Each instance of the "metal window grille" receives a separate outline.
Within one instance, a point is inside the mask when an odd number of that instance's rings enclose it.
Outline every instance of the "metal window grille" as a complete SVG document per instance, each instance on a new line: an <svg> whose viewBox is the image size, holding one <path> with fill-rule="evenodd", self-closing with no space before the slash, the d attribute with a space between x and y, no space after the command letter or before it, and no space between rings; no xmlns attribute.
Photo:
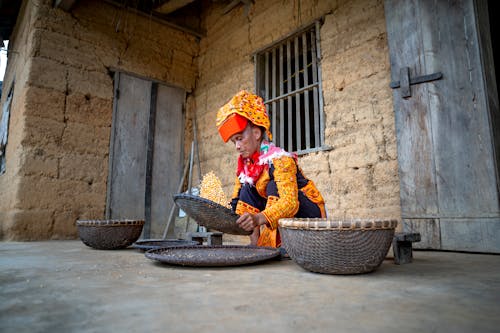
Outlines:
<svg viewBox="0 0 500 333"><path fill-rule="evenodd" d="M321 84L319 22L312 25L255 54L254 58L256 66L256 83L257 91L264 99L271 121L271 129L273 136L273 143L289 151L296 152L300 154L318 150L322 147L324 142L323 107Z"/></svg>

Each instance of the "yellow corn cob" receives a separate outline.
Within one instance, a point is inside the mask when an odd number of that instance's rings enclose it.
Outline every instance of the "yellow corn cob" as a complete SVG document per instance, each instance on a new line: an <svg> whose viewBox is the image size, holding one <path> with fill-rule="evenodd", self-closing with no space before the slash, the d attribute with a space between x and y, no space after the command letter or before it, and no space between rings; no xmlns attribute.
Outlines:
<svg viewBox="0 0 500 333"><path fill-rule="evenodd" d="M225 207L230 208L229 200L227 198L222 188L221 180L215 175L213 171L211 171L204 175L200 187L200 197L210 200L219 204Z"/></svg>

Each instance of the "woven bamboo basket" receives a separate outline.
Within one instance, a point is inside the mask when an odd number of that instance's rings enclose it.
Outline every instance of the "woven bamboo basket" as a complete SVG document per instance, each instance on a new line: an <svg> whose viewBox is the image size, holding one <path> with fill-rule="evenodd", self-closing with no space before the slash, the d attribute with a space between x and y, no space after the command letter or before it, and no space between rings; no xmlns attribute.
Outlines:
<svg viewBox="0 0 500 333"><path fill-rule="evenodd" d="M381 265L390 247L397 224L396 220L355 219L349 220L311 219L289 218L279 220L279 228L282 240L282 245L297 264L305 269L313 272L331 274L357 274L371 272Z"/></svg>
<svg viewBox="0 0 500 333"><path fill-rule="evenodd" d="M105 250L123 249L129 246L133 243L140 237L145 221L143 220L77 220L76 224L78 229L79 236L83 243L88 246L96 249Z"/></svg>
<svg viewBox="0 0 500 333"><path fill-rule="evenodd" d="M207 199L188 194L183 193L179 194L174 194L174 203L186 212L185 213L195 220L200 226L204 226L212 230L216 230L225 233L237 235L250 235L253 231L248 231L241 228L236 222L239 216L226 207Z"/></svg>
<svg viewBox="0 0 500 333"><path fill-rule="evenodd" d="M240 245L215 245L205 246L201 245L199 246L178 246L166 248L153 249L146 252L145 256L150 259L173 265L210 267L211 266L232 266L250 264L265 261L277 257L281 254L277 248Z"/></svg>

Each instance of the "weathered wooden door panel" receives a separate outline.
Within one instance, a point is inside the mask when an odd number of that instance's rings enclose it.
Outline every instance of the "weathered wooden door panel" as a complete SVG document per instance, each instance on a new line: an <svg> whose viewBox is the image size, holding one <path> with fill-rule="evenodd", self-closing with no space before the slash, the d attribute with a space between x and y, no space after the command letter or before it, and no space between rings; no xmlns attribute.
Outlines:
<svg viewBox="0 0 500 333"><path fill-rule="evenodd" d="M172 195L177 191L183 168L182 163L183 132L184 128L183 123L183 108L185 97L185 93L182 89L159 85L157 91L154 151L152 175L151 202L151 233L157 237L162 236L169 215L174 203ZM171 225L172 233L174 225Z"/></svg>
<svg viewBox="0 0 500 333"><path fill-rule="evenodd" d="M404 227L405 231L412 232L419 232L423 236L420 242L413 243L413 247L417 249L441 249L440 219L416 219L404 218Z"/></svg>
<svg viewBox="0 0 500 333"><path fill-rule="evenodd" d="M113 125L111 137L110 166L110 173L108 179L108 217L115 219L145 219L144 197L146 174L146 154L145 143L147 142L151 85L149 81L119 73L116 74L115 87L119 94L115 100L113 116Z"/></svg>
<svg viewBox="0 0 500 333"><path fill-rule="evenodd" d="M486 252L499 253L499 246L498 242L500 238L500 219L483 218L463 219L452 219L440 218L441 238L441 249L446 250L456 250L476 252Z"/></svg>
<svg viewBox="0 0 500 333"><path fill-rule="evenodd" d="M433 15L421 29L427 32L423 39L430 41L423 51L426 56L426 62L432 61L435 68L445 73L445 79L429 86L429 106L431 118L433 137L440 215L447 217L464 217L485 216L485 214L497 214L499 210L493 147L488 114L487 99L483 82L483 75L474 7L473 1L465 0L451 3L444 1L419 1L423 15Z"/></svg>
<svg viewBox="0 0 500 333"><path fill-rule="evenodd" d="M182 171L183 121L184 90L168 86L122 73L115 73L115 97L110 152L110 168L108 180L107 213L108 218L146 219L146 223L143 232L143 238L157 238L162 236L170 211L174 204L172 196L178 186Z"/></svg>
<svg viewBox="0 0 500 333"><path fill-rule="evenodd" d="M432 133L427 98L429 94L427 85L411 86L412 97L404 100L400 95L400 91L396 89L394 98L397 109L395 114L398 143L401 201L403 209L403 215L412 216L423 214L427 216L432 216L438 213L435 165L432 146ZM400 80L397 75L402 67L409 67L411 75L420 75L428 70L435 71L432 66L426 66L421 42L423 38L422 32L419 28L421 22L405 18L418 16L418 6L403 6L399 4L386 5L388 25L392 22L390 29L391 42L397 39L396 46L399 52L391 52L391 68L394 80ZM401 32L395 36L397 32Z"/></svg>
<svg viewBox="0 0 500 333"><path fill-rule="evenodd" d="M405 229L422 232L422 247L453 250L500 252L500 238L497 232L487 237L483 242L477 242L479 235L486 235L486 231L500 228L500 221L495 154L492 134L495 130L490 122L489 109L477 29L478 25L474 0L448 1L400 1L386 0L385 6L392 76L392 80L398 81L401 67L410 67L410 77L426 75L438 72L443 72L443 80L411 85L411 98L402 98L399 88L394 91L394 102L397 137L403 223Z"/></svg>

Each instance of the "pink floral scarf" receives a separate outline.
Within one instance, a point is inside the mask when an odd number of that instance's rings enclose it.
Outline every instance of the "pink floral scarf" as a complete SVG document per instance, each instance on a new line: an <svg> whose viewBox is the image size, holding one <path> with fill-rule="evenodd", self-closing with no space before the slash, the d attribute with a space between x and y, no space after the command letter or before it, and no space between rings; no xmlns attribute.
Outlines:
<svg viewBox="0 0 500 333"><path fill-rule="evenodd" d="M255 184L264 170L268 170L271 164L273 159L284 156L293 157L296 161L298 156L294 153L289 153L279 147L277 147L273 144L263 140L259 151L255 152L250 158L244 158L240 155L238 159L237 174L241 184L247 183L254 186Z"/></svg>

